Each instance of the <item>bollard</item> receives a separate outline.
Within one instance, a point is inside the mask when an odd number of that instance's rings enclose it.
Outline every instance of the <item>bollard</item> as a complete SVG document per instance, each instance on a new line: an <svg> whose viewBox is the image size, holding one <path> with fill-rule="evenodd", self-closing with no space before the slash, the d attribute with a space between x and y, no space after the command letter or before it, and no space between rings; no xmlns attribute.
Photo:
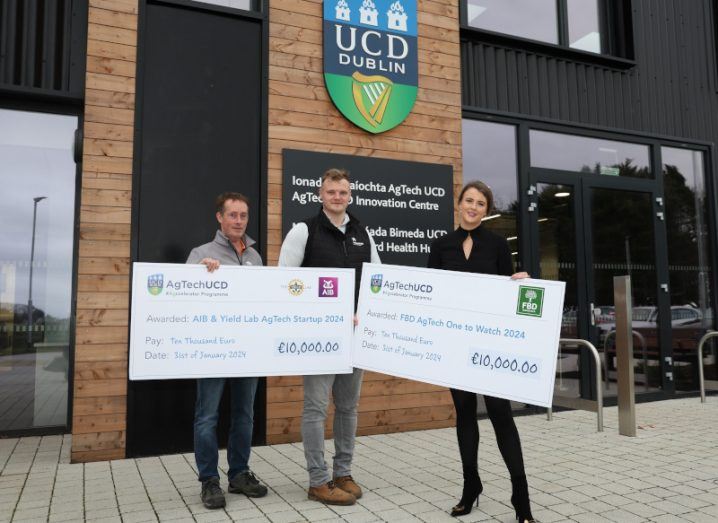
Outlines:
<svg viewBox="0 0 718 523"><path fill-rule="evenodd" d="M632 327L632 305L630 276L615 276L614 281L614 296L616 327L616 337L617 373L619 428L619 435L636 437L635 399L634 382L633 342Z"/></svg>

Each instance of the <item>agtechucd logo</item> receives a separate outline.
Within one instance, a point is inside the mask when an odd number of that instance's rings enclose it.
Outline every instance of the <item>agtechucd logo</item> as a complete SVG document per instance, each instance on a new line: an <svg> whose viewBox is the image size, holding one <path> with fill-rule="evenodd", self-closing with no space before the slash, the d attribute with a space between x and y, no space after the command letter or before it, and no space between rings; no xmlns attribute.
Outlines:
<svg viewBox="0 0 718 523"><path fill-rule="evenodd" d="M354 124L371 133L386 132L399 124L409 115L417 96L418 82L417 3L413 0L325 0L323 17L324 67L325 84L332 100L341 113Z"/></svg>
<svg viewBox="0 0 718 523"><path fill-rule="evenodd" d="M542 317L542 309L544 294L544 288L525 286L520 286L516 313L519 315L538 317Z"/></svg>
<svg viewBox="0 0 718 523"><path fill-rule="evenodd" d="M164 284L164 274L153 274L148 276L147 281L147 289L149 293L154 296L158 295L162 292Z"/></svg>
<svg viewBox="0 0 718 523"><path fill-rule="evenodd" d="M371 276L370 288L373 293L379 293L382 287L383 276L382 274L376 274Z"/></svg>

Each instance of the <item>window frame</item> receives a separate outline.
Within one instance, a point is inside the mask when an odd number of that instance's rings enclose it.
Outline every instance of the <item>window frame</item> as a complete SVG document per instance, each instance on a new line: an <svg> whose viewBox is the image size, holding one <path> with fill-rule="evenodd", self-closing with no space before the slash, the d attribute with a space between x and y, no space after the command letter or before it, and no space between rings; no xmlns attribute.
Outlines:
<svg viewBox="0 0 718 523"><path fill-rule="evenodd" d="M707 209L706 219L709 227L707 246L708 264L713 275L710 287L711 296L710 305L715 311L718 307L718 184L713 173L718 172L718 150L715 143L706 140L694 139L606 126L599 126L574 122L563 122L538 116L520 115L475 107L463 106L462 119L481 120L517 125L518 131L518 144L519 228L521 239L521 252L523 270L533 271L535 261L532 257L532 248L528 233L528 225L531 219L528 209L530 182L529 170L538 168L531 168L528 135L530 130L541 130L587 137L609 139L644 144L651 147L651 163L656 179L624 179L624 188L645 191L650 185L654 184L656 196L664 197L664 190L662 148L666 147L703 152L703 162ZM656 254L668 261L667 238L664 231ZM659 336L664 336L662 343L671 344L670 337L665 339L674 327L670 324L670 313ZM678 398L682 393L670 388L658 394L655 398Z"/></svg>
<svg viewBox="0 0 718 523"><path fill-rule="evenodd" d="M534 157L532 146L532 134L535 132L555 135L559 136L563 135L571 138L575 138L588 141L596 141L598 140L631 146L646 147L647 164L646 170L650 175L646 177L622 177L627 179L656 181L656 171L653 164L653 159L652 148L654 144L645 140L635 139L617 139L604 136L596 136L589 134L585 134L574 132L563 132L541 128L534 126L530 126L528 130L529 168L542 170L540 169L569 173L582 176L607 176L603 173L584 172L577 169L565 169L559 166L537 165L532 164Z"/></svg>
<svg viewBox="0 0 718 523"><path fill-rule="evenodd" d="M570 47L568 43L568 7L567 0L556 0L557 10L558 44L551 43L505 33L483 29L468 24L468 0L460 0L459 5L459 18L462 39L478 41L564 58L571 60L596 64L611 68L622 70L629 69L636 65L634 54L632 12L631 0L603 0L603 4L599 6L599 19L602 27L601 40L602 53L596 53Z"/></svg>
<svg viewBox="0 0 718 523"><path fill-rule="evenodd" d="M206 2L202 0L145 0L145 2L153 3L166 4L202 11L207 11L220 13L235 16L264 20L268 9L266 0L249 0L250 7L247 9L233 7L229 7Z"/></svg>
<svg viewBox="0 0 718 523"><path fill-rule="evenodd" d="M52 101L44 97L32 97L28 95L16 98L10 98L0 101L0 109L76 117L78 126L75 135L75 146L73 151L75 164L75 185L74 190L75 206L73 214L72 274L71 279L70 322L67 379L68 394L67 403L66 420L64 425L31 427L20 429L0 430L0 438L29 437L64 434L71 433L73 425L75 372L78 279L80 234L79 235L82 183L82 146L85 117L81 106L68 102L67 97L58 97Z"/></svg>

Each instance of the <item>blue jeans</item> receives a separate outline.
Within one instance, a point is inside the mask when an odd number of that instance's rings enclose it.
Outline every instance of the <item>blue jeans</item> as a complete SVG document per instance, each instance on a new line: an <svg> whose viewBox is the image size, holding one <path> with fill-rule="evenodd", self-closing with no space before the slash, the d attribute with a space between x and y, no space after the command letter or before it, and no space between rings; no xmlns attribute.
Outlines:
<svg viewBox="0 0 718 523"><path fill-rule="evenodd" d="M225 384L229 382L231 403L230 410L231 414L230 429L227 447L227 454L229 467L228 478L234 478L237 474L250 470L248 465L250 454L253 428L254 400L259 378L206 378L197 380L197 395L195 407L194 434L194 448L199 480L203 481L218 476L218 444L216 430L219 414L218 410Z"/></svg>

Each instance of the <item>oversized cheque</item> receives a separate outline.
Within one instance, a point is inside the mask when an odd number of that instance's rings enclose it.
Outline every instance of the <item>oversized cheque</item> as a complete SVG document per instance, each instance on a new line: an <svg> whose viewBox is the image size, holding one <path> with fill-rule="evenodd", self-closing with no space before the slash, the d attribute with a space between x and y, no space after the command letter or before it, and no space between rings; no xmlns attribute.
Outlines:
<svg viewBox="0 0 718 523"><path fill-rule="evenodd" d="M203 265L187 265L135 263L133 267L132 308L129 373L131 380L186 378L351 373L351 340L353 324L354 270L348 269L284 268L225 266L210 274Z"/></svg>
<svg viewBox="0 0 718 523"><path fill-rule="evenodd" d="M528 279L512 281L509 277L384 265L364 264L358 310L359 324L354 338L353 365L364 369L546 407L551 406L565 285L563 282Z"/></svg>

